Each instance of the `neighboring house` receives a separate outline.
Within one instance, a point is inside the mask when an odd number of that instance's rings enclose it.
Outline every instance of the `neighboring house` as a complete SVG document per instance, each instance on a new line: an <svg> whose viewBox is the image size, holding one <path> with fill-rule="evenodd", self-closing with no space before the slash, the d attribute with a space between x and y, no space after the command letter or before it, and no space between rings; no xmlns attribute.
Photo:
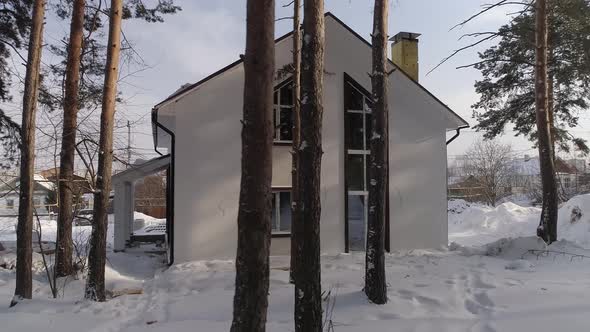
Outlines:
<svg viewBox="0 0 590 332"><path fill-rule="evenodd" d="M539 158L526 155L522 158L515 158L514 163L515 174L513 181L512 190L513 194L526 194L530 193L541 188L541 183ZM576 165L584 165L585 163L579 159L571 160L566 161L558 157L555 162L556 177L558 182L559 190L566 193L579 191L585 174L584 170L580 171Z"/></svg>
<svg viewBox="0 0 590 332"><path fill-rule="evenodd" d="M92 187L90 182L87 178L74 174L73 176L72 189L73 191L75 208L78 210L85 209L92 209L93 203ZM50 181L50 182L57 183L59 174L59 167L45 170L40 172L40 175L44 177ZM57 209L53 209L53 212L57 212Z"/></svg>
<svg viewBox="0 0 590 332"><path fill-rule="evenodd" d="M461 177L461 179L454 178L454 182L448 184L448 199L461 199L465 200L469 202L486 202L486 191L478 179L472 175L465 177Z"/></svg>
<svg viewBox="0 0 590 332"><path fill-rule="evenodd" d="M244 73L243 62L239 60L194 84L186 85L153 108L152 116L156 151L167 149L171 156L170 178L167 197L170 205L168 236L171 261L180 262L197 259L226 258L235 257L237 242L237 218L240 183L241 141ZM447 132L456 131L451 141L467 123L418 83L418 34L401 33L394 37L393 52L397 65L389 63L389 161L388 219L386 223L386 249L437 248L448 244L446 185ZM323 154L321 173L321 253L337 253L364 250L367 212L367 163L369 151L367 138L371 121L371 82L368 74L372 71L371 45L332 14L327 13L325 25L324 109L322 135ZM274 109L275 129L273 152L273 198L271 255L289 254L291 213L291 111L293 103L290 77L278 77L275 82ZM276 70L284 68L292 62L292 42L290 33L277 39L275 44ZM115 217L115 250L123 250L124 238L129 236L130 209L121 209L123 217ZM132 194L133 177L129 174L129 180L120 180L119 192ZM150 170L161 169L162 157L155 160ZM116 211L120 199L116 188Z"/></svg>
<svg viewBox="0 0 590 332"><path fill-rule="evenodd" d="M0 215L18 215L19 201L19 193L20 177L15 177L12 179L0 184ZM35 173L34 178L34 185L33 204L38 214L47 214L52 207L51 204L46 203L55 195L55 187L54 183L41 175Z"/></svg>

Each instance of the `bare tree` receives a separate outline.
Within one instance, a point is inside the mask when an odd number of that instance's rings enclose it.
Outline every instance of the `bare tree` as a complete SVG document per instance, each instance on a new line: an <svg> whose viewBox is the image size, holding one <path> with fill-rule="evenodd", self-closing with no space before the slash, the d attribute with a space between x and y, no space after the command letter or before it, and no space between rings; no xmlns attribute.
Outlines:
<svg viewBox="0 0 590 332"><path fill-rule="evenodd" d="M538 146L540 162L540 168L543 191L542 211L540 223L536 234L549 244L557 240L558 199L555 172L554 157L551 130L551 123L548 98L549 93L548 88L547 60L548 54L547 42L548 32L548 17L546 0L536 0L535 7L536 38L535 89L536 117L536 121L538 136Z"/></svg>
<svg viewBox="0 0 590 332"><path fill-rule="evenodd" d="M494 207L499 200L508 194L506 188L511 185L511 180L515 172L513 160L513 153L511 147L491 140L475 141L465 154L466 158L464 166L465 173L473 177L480 186L480 192L486 204Z"/></svg>
<svg viewBox="0 0 590 332"><path fill-rule="evenodd" d="M296 236L305 241L298 241L298 251L301 255L301 259L296 268L295 285L295 307L294 311L295 331L300 332L320 332L322 328L322 305L320 251L320 224L321 208L320 185L322 149L323 88L325 31L324 30L324 0L306 0L304 4L303 39L301 69L301 111L300 115L301 139L298 149L298 157L299 169L297 183L299 187L299 202L301 206L301 232Z"/></svg>
<svg viewBox="0 0 590 332"><path fill-rule="evenodd" d="M38 93L40 78L40 67L42 48L43 30L45 10L45 0L35 0L32 15L32 22L30 34L23 101L23 110L21 132L21 150L19 204L19 212L17 230L17 257L15 293L10 306L16 305L23 298L32 299L32 238L33 216L34 170L35 125Z"/></svg>
<svg viewBox="0 0 590 332"><path fill-rule="evenodd" d="M73 273L72 255L73 247L72 240L73 202L73 183L76 137L78 105L78 98L81 52L84 35L84 20L85 0L74 0L70 31L66 72L64 111L58 186L59 202L57 229L56 260L56 272L58 276L66 276Z"/></svg>
<svg viewBox="0 0 590 332"><path fill-rule="evenodd" d="M275 64L274 33L275 0L247 0L247 23L246 48L244 58L244 89L241 180L238 215L238 242L236 260L236 275L231 332L265 332L268 302L269 276L269 256L271 233L271 224L272 132L273 88Z"/></svg>
<svg viewBox="0 0 590 332"><path fill-rule="evenodd" d="M105 274L107 219L107 208L111 187L111 182L113 154L113 131L119 63L119 58L121 43L122 0L111 0L106 71L105 75L102 104L98 167L94 200L93 225L90 243L88 270L88 276L85 289L85 298L96 301L105 301Z"/></svg>
<svg viewBox="0 0 590 332"><path fill-rule="evenodd" d="M294 283L295 272L300 256L298 241L301 240L299 236L301 227L300 216L300 205L298 179L298 152L300 141L300 133L301 129L300 122L300 98L301 52L300 2L301 0L293 0L294 9L293 24L293 75L293 106L292 151L292 203L291 208L292 212L291 233L291 250L290 273L290 280Z"/></svg>
<svg viewBox="0 0 590 332"><path fill-rule="evenodd" d="M387 217L386 212L386 193L388 189L388 162L387 158L388 140L387 124L388 120L387 55L388 0L375 0L374 9L374 18L372 40L373 69L371 73L373 101L372 131L370 140L369 189L368 201L369 205L367 232L365 275L365 282L364 291L371 302L378 304L383 304L387 302L387 290L385 272L385 221Z"/></svg>

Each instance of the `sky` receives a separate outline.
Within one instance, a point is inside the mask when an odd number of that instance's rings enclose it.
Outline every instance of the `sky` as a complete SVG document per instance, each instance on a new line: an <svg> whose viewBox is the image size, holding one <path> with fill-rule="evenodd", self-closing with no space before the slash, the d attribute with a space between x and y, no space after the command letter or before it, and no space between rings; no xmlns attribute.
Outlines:
<svg viewBox="0 0 590 332"><path fill-rule="evenodd" d="M140 22L125 22L124 28L128 37L152 68L138 76L134 85L140 89L127 88L134 91L134 113L148 112L152 106L165 98L183 84L195 82L235 60L244 52L246 19L245 0L218 0L214 1L180 1L183 11L171 17L163 24L150 25ZM391 0L390 5L389 34L393 35L400 31L420 32L420 83L464 118L472 125L476 124L470 107L478 98L473 87L475 80L480 77L478 71L471 69L455 69L460 65L477 61L477 49L464 52L428 75L425 74L453 51L466 43L458 40L463 33L495 29L508 21L507 13L516 8L506 8L492 11L463 28L449 31L452 26L480 10L486 0ZM372 0L325 0L325 10L330 11L369 41L373 16ZM448 153L451 158L464 152L471 142L482 136L468 128L462 131L461 136L448 147ZM536 153L529 142L521 138L515 138L509 130L500 141L511 144L518 153ZM292 20L277 21L275 32L277 37L291 30ZM289 0L278 0L276 18L291 16L292 7L282 8ZM134 144L145 148L150 145L149 137L142 135L134 138ZM150 133L148 125L143 131Z"/></svg>
<svg viewBox="0 0 590 332"><path fill-rule="evenodd" d="M131 139L134 158L155 158L151 134L150 112L153 106L164 99L185 83L193 83L216 71L239 58L245 47L246 0L176 0L183 10L177 14L165 17L165 23L148 23L137 20L126 20L123 24L123 32L147 66L144 70L121 79L119 87L125 97L126 103L118 109L118 114L132 121ZM473 69L456 69L456 67L477 61L477 51L489 47L491 43L461 53L428 75L425 74L454 50L466 44L468 40L458 40L464 33L494 30L509 20L508 14L518 7L506 7L491 11L464 27L450 31L451 27L477 12L487 0L390 0L389 35L393 35L400 31L420 33L420 83L472 125L476 125L470 106L479 99L472 85L480 76L478 71ZM330 11L369 41L372 27L372 0L325 0L325 10ZM449 159L463 154L472 142L482 136L472 129L466 129L448 148ZM508 127L505 135L500 138L501 142L511 144L516 153L536 155L536 151L526 139L515 137ZM56 41L69 31L69 22L60 22L48 19L45 40ZM292 6L283 7L290 0L278 0L276 18L292 16ZM276 37L291 31L292 20L279 20L276 25ZM127 128L117 128L115 136L127 140ZM588 139L590 132L577 128L575 133ZM581 125L590 124L588 117L582 117Z"/></svg>

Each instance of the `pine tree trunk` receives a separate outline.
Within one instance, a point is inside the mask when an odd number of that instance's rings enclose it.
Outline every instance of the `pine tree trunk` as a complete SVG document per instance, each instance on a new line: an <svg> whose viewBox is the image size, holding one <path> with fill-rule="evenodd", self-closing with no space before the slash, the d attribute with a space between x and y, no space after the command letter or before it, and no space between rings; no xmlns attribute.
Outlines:
<svg viewBox="0 0 590 332"><path fill-rule="evenodd" d="M99 155L96 188L94 196L93 227L90 242L90 248L88 260L88 276L85 289L85 298L96 301L105 301L105 274L107 219L107 209L111 188L112 165L113 155L113 127L116 101L119 59L121 40L122 0L111 0L107 59L103 93L99 145Z"/></svg>
<svg viewBox="0 0 590 332"><path fill-rule="evenodd" d="M323 83L324 67L324 0L306 0L304 4L304 12L301 75L301 140L298 153L299 164L298 181L301 209L301 233L296 236L303 240L298 242L301 259L296 267L295 286L295 309L294 316L296 332L322 332L321 266L320 261L320 218L321 214L320 181L322 150Z"/></svg>
<svg viewBox="0 0 590 332"><path fill-rule="evenodd" d="M298 236L300 232L300 213L299 188L297 179L298 173L298 150L300 142L300 97L301 51L300 9L300 0L294 0L293 39L293 103L292 154L292 201L291 208L292 212L291 223L291 250L290 273L290 281L294 283L295 272L297 263L300 259L299 247L297 243L300 239Z"/></svg>
<svg viewBox="0 0 590 332"><path fill-rule="evenodd" d="M66 72L64 112L58 188L59 198L59 204L57 228L56 263L56 275L61 277L73 274L72 256L73 248L72 234L73 209L73 180L76 138L80 63L83 38L85 0L74 0L71 23Z"/></svg>
<svg viewBox="0 0 590 332"><path fill-rule="evenodd" d="M17 249L16 282L15 293L10 306L16 305L23 298L32 299L32 234L34 207L33 208L34 178L36 116L38 92L40 77L40 69L45 7L45 0L36 0L33 8L28 53L23 100L23 109L21 135L21 151L19 197L19 212L17 228Z"/></svg>
<svg viewBox="0 0 590 332"><path fill-rule="evenodd" d="M549 114L548 91L547 58L547 7L546 0L536 0L536 67L535 71L536 75L535 79L536 99L536 119L539 143L538 143L543 194L543 202L540 223L536 233L547 243L556 242L557 232L557 193L551 136L551 132Z"/></svg>
<svg viewBox="0 0 590 332"><path fill-rule="evenodd" d="M387 155L387 142L388 138L387 127L388 114L387 91L387 48L388 0L375 0L374 13L374 23L372 37L373 70L371 78L372 82L373 105L372 116L372 130L370 142L369 184L368 207L368 214L365 277L365 285L364 290L369 300L376 304L383 304L387 302L387 291L385 275L385 234L387 175L388 164Z"/></svg>
<svg viewBox="0 0 590 332"><path fill-rule="evenodd" d="M548 69L548 115L551 135L552 157L555 164L555 158L556 150L555 143L556 145L557 134L555 125L554 106L554 76L553 71ZM547 61L548 65L548 68L553 68L554 64L554 54L552 44L551 42L553 34L548 32L548 36L547 47L548 57ZM549 22L547 22L548 28L549 30ZM548 21L550 16L548 15Z"/></svg>
<svg viewBox="0 0 590 332"><path fill-rule="evenodd" d="M268 302L269 278L269 255L271 235L271 200L272 196L271 183L272 176L273 90L275 63L274 32L275 0L247 0L247 26L246 49L244 59L244 89L241 180L238 215L238 243L236 261L236 275L231 332L258 332L265 331Z"/></svg>

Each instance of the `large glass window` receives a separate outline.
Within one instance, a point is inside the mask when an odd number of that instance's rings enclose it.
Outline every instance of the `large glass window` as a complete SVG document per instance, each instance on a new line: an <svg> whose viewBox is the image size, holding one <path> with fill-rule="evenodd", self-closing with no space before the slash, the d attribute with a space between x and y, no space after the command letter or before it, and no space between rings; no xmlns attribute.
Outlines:
<svg viewBox="0 0 590 332"><path fill-rule="evenodd" d="M291 229L291 191L278 191L273 193L272 204L272 233L290 233Z"/></svg>
<svg viewBox="0 0 590 332"><path fill-rule="evenodd" d="M344 92L345 120L346 171L347 195L348 236L347 240L348 249L354 251L361 251L365 249L366 233L366 222L368 214L366 203L368 195L368 164L370 156L369 140L370 136L372 105L367 93L347 81Z"/></svg>
<svg viewBox="0 0 590 332"><path fill-rule="evenodd" d="M275 91L273 99L274 105L274 112L273 116L274 122L274 129L273 137L275 142L292 142L292 137L293 117L292 113L293 105L293 94L292 83L288 82L279 86Z"/></svg>

